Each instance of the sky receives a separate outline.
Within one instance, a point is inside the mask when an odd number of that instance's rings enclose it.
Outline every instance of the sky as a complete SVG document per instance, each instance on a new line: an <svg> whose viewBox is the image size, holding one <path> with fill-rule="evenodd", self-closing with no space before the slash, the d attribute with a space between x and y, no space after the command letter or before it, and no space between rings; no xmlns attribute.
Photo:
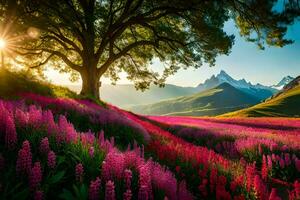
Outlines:
<svg viewBox="0 0 300 200"><path fill-rule="evenodd" d="M235 79L240 79L244 78L254 84L259 83L265 85L272 85L277 83L284 77L288 75L295 77L300 75L300 21L288 28L288 32L286 38L294 40L293 44L281 48L273 47L268 47L264 50L259 50L257 46L253 43L247 42L242 38L239 35L238 31L233 22L229 22L225 24L224 30L229 33L235 35L235 43L228 57L224 55L217 57L215 67L210 67L206 64L196 70L191 68L186 70L181 70L167 79L167 83L183 86L195 86L209 78L214 74L218 74L221 70L225 71ZM80 84L81 81L73 83L70 82L67 74L60 74L52 70L51 70L46 73L50 81L56 84L64 85L75 84ZM153 63L153 69L159 71L162 69L162 65L157 59ZM126 78L126 74L121 74L121 80L116 84L126 84L131 83ZM110 80L101 78L101 81L105 84L109 84Z"/></svg>

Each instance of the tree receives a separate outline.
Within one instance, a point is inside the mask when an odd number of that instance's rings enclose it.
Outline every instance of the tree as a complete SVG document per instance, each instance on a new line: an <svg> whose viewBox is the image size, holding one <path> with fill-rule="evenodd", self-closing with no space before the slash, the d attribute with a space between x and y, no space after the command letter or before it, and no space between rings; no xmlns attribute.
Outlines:
<svg viewBox="0 0 300 200"><path fill-rule="evenodd" d="M262 48L266 45L283 46L292 42L284 38L287 28L299 14L299 2L294 0L286 1L277 10L273 7L279 3L275 0L254 0L250 1L244 0L191 0L187 1L177 0L46 0L1 0L3 13L12 7L20 30L25 30L29 28L41 31L38 39L26 39L14 50L18 55L34 60L34 64L31 63L31 68L37 68L49 62L59 68L79 72L82 79L82 87L81 94L99 97L100 78L104 75L109 76L113 81L117 81L119 71L125 71L128 75L128 79L134 82L137 89L146 89L152 83L162 86L168 76L174 74L178 69L191 67L198 68L204 61L214 66L215 58L220 54L229 54L235 37L224 32L223 27L226 21L233 19L240 30L240 34L248 40L255 43ZM151 70L150 65L153 58L159 58L165 65L164 72L159 74Z"/></svg>

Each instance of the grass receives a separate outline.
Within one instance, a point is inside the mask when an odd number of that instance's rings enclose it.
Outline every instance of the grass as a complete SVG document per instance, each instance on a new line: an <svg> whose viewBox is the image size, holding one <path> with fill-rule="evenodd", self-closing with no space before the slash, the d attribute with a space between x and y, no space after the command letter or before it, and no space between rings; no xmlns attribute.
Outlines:
<svg viewBox="0 0 300 200"><path fill-rule="evenodd" d="M273 117L300 117L300 108L299 104L300 100L300 86L297 86L275 97L270 99L265 102L261 103L249 108L229 113L219 116L222 117L262 117L266 116Z"/></svg>

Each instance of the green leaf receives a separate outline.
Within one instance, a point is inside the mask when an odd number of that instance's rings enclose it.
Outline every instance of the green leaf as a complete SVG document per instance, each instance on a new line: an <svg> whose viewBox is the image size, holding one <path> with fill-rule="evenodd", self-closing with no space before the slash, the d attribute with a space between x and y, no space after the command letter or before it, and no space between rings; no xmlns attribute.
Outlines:
<svg viewBox="0 0 300 200"><path fill-rule="evenodd" d="M12 199L20 200L27 199L28 199L29 195L29 191L27 187L26 189L22 190L23 191L18 192L14 195L13 195Z"/></svg>
<svg viewBox="0 0 300 200"><path fill-rule="evenodd" d="M76 199L69 190L63 189L63 194L62 192L59 196L59 198L66 200L71 200Z"/></svg>
<svg viewBox="0 0 300 200"><path fill-rule="evenodd" d="M49 179L48 183L50 184L54 184L59 182L64 176L65 175L65 171L60 171L58 172L53 176Z"/></svg>

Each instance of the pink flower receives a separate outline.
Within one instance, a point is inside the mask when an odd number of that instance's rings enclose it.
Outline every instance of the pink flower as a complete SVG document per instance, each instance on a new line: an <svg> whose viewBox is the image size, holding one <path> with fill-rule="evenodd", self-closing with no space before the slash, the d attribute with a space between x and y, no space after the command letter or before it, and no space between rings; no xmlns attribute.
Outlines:
<svg viewBox="0 0 300 200"><path fill-rule="evenodd" d="M295 161L295 165L298 172L300 172L300 159L297 159L296 157Z"/></svg>
<svg viewBox="0 0 300 200"><path fill-rule="evenodd" d="M5 160L2 154L0 152L0 173L4 168L5 164Z"/></svg>
<svg viewBox="0 0 300 200"><path fill-rule="evenodd" d="M212 168L210 174L210 188L211 194L213 192L216 184L217 178L217 170L214 168Z"/></svg>
<svg viewBox="0 0 300 200"><path fill-rule="evenodd" d="M283 168L285 167L285 163L284 159L280 158L279 163L280 167Z"/></svg>
<svg viewBox="0 0 300 200"><path fill-rule="evenodd" d="M130 189L131 185L132 174L131 170L127 169L124 171L124 179L125 181L126 189Z"/></svg>
<svg viewBox="0 0 300 200"><path fill-rule="evenodd" d="M259 198L257 199L266 199L268 198L268 194L266 185L264 183L261 179L259 175L257 175L254 177L254 181L253 186L255 190L256 191Z"/></svg>
<svg viewBox="0 0 300 200"><path fill-rule="evenodd" d="M9 114L6 118L6 122L5 135L5 143L6 147L10 148L8 149L13 149L15 146L17 142L17 135L14 122L13 117L10 115Z"/></svg>
<svg viewBox="0 0 300 200"><path fill-rule="evenodd" d="M95 181L91 181L90 183L89 190L89 200L96 200L100 198L99 193L101 182L100 178L98 176Z"/></svg>
<svg viewBox="0 0 300 200"><path fill-rule="evenodd" d="M30 146L30 144L28 140L24 141L21 149L19 150L18 155L16 166L16 170L17 174L23 173L28 174L29 174L30 170L31 170L32 160L32 156Z"/></svg>
<svg viewBox="0 0 300 200"><path fill-rule="evenodd" d="M126 191L123 195L123 200L131 200L132 196L132 193L130 189L126 190Z"/></svg>
<svg viewBox="0 0 300 200"><path fill-rule="evenodd" d="M264 154L262 158L262 163L261 172L263 180L266 180L268 176L268 169L267 164L266 157Z"/></svg>
<svg viewBox="0 0 300 200"><path fill-rule="evenodd" d="M109 181L106 183L105 194L105 200L115 200L115 188L114 183L113 181Z"/></svg>
<svg viewBox="0 0 300 200"><path fill-rule="evenodd" d="M53 151L49 151L48 155L47 162L49 168L54 169L56 165L56 156L54 152Z"/></svg>
<svg viewBox="0 0 300 200"><path fill-rule="evenodd" d="M92 157L93 159L94 155L94 148L95 147L91 146L88 151L91 158Z"/></svg>
<svg viewBox="0 0 300 200"><path fill-rule="evenodd" d="M270 169L272 169L272 163L273 165L272 160L272 159L270 155L267 156L267 161L268 169L272 170Z"/></svg>
<svg viewBox="0 0 300 200"><path fill-rule="evenodd" d="M76 181L81 182L83 181L84 169L82 164L80 163L76 165L75 169Z"/></svg>
<svg viewBox="0 0 300 200"><path fill-rule="evenodd" d="M21 127L25 127L27 125L28 121L28 115L27 115L21 110L17 108L15 113L15 117L18 125Z"/></svg>
<svg viewBox="0 0 300 200"><path fill-rule="evenodd" d="M251 188L254 178L256 170L255 169L255 164L250 164L252 165L248 165L246 168L246 186L248 193L251 189Z"/></svg>
<svg viewBox="0 0 300 200"><path fill-rule="evenodd" d="M37 188L40 184L42 180L42 174L40 162L35 162L35 163L29 175L29 185L31 190L33 190Z"/></svg>
<svg viewBox="0 0 300 200"><path fill-rule="evenodd" d="M280 199L282 198L278 197L277 190L274 188L272 188L271 195L270 193L269 200L282 200Z"/></svg>
<svg viewBox="0 0 300 200"><path fill-rule="evenodd" d="M46 137L41 140L39 149L41 154L46 155L47 155L50 150L49 143L49 141L47 137Z"/></svg>
<svg viewBox="0 0 300 200"><path fill-rule="evenodd" d="M149 198L148 191L148 187L146 185L142 185L139 189L138 198L138 200L148 200Z"/></svg>
<svg viewBox="0 0 300 200"><path fill-rule="evenodd" d="M34 200L42 200L43 198L43 194L44 196L43 191L39 190L35 192L34 196Z"/></svg>

